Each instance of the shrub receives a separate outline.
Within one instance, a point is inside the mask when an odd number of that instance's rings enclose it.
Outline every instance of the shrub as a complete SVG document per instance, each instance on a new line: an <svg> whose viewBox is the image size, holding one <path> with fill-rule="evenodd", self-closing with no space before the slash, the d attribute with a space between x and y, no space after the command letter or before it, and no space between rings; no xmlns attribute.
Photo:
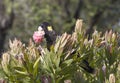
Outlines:
<svg viewBox="0 0 120 83"><path fill-rule="evenodd" d="M1 81L9 82L22 83L116 83L120 83L120 67L119 63L120 57L119 36L118 33L114 33L112 30L108 31L104 34L95 30L90 39L85 35L85 29L82 28L82 20L77 20L75 28L75 31L71 34L64 33L59 37L57 39L55 45L52 46L50 51L44 46L43 46L36 44L30 40L29 45L27 46L20 41L16 39L12 42L10 39L9 45L10 49L2 55L1 66L2 70L0 71L4 73L5 74L1 76L2 80ZM82 70L81 66L85 66L82 61L84 60L85 59L89 62L91 67L95 68L95 72L93 74L87 73L83 68Z"/></svg>

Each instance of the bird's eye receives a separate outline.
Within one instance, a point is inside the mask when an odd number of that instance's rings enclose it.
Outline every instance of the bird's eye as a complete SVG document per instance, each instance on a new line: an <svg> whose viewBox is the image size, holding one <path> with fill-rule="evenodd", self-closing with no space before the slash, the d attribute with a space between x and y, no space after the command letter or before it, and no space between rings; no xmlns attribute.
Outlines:
<svg viewBox="0 0 120 83"><path fill-rule="evenodd" d="M40 25L38 28L38 31L43 31L43 29Z"/></svg>
<svg viewBox="0 0 120 83"><path fill-rule="evenodd" d="M48 31L53 31L52 27L50 26L47 27Z"/></svg>

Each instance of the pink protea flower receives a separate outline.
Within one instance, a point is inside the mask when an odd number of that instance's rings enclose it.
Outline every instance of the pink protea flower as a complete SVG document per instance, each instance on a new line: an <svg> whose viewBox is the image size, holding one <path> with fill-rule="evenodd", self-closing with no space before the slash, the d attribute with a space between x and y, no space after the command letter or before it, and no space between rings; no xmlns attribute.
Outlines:
<svg viewBox="0 0 120 83"><path fill-rule="evenodd" d="M45 32L41 30L42 31L35 31L33 35L33 39L35 43L41 43L44 37L45 33Z"/></svg>

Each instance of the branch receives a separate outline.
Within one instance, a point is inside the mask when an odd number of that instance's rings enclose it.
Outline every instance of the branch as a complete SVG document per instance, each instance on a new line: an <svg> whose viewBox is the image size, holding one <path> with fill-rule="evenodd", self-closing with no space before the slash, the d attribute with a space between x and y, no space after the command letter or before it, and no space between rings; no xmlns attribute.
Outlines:
<svg viewBox="0 0 120 83"><path fill-rule="evenodd" d="M84 2L82 1L84 0L79 0L78 5L77 3L77 7L73 16L74 16L75 19L78 19L81 11L83 7ZM75 25L71 26L70 30L67 32L71 33L74 29L74 26L76 26Z"/></svg>
<svg viewBox="0 0 120 83"><path fill-rule="evenodd" d="M4 31L8 29L12 28L13 23L15 16L13 6L13 0L11 0L12 2L11 12L8 17L8 18L5 17L2 19L1 20L0 30Z"/></svg>
<svg viewBox="0 0 120 83"><path fill-rule="evenodd" d="M66 0L65 4L64 5L67 16L71 17L69 16L71 16L70 13L69 8L70 0Z"/></svg>
<svg viewBox="0 0 120 83"><path fill-rule="evenodd" d="M12 28L13 23L15 16L13 8L12 8L11 12L8 19L7 18L5 25L7 26L4 26L8 29Z"/></svg>
<svg viewBox="0 0 120 83"><path fill-rule="evenodd" d="M86 36L88 34L89 35L93 32L93 28L98 22L100 18L104 12L105 11L101 10L98 9L94 16L91 18L90 25L87 31L86 32Z"/></svg>
<svg viewBox="0 0 120 83"><path fill-rule="evenodd" d="M79 18L80 11L82 8L83 4L83 0L79 0L76 10L74 14L74 18L77 19Z"/></svg>
<svg viewBox="0 0 120 83"><path fill-rule="evenodd" d="M103 8L99 8L95 14L91 19L90 25L87 31L86 32L86 36L87 34L90 39L90 35L93 31L93 27L99 22L99 20L105 11L107 7L108 9L108 5L107 5ZM111 0L110 3L110 5L113 4L117 1L119 0Z"/></svg>
<svg viewBox="0 0 120 83"><path fill-rule="evenodd" d="M12 28L13 22L14 21L14 17L16 16L14 14L13 4L12 4L12 7L11 7L11 13L10 13L8 18L5 17L3 19L1 19L1 24L0 24L0 44L1 46L0 46L0 57L1 57L1 54L4 50L3 49L4 47L5 40L7 35L7 31L8 29ZM2 14L1 14L2 17ZM12 0L13 1L13 0ZM13 3L13 2L12 3Z"/></svg>

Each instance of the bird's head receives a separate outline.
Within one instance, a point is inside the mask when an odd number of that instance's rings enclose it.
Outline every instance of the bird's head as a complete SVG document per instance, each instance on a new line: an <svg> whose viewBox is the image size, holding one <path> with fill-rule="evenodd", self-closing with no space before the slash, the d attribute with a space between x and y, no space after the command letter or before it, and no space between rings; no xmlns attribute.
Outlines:
<svg viewBox="0 0 120 83"><path fill-rule="evenodd" d="M53 27L47 22L43 22L43 24L42 22L38 28L38 31L44 31L45 32L45 36L49 36L51 32L54 32Z"/></svg>

